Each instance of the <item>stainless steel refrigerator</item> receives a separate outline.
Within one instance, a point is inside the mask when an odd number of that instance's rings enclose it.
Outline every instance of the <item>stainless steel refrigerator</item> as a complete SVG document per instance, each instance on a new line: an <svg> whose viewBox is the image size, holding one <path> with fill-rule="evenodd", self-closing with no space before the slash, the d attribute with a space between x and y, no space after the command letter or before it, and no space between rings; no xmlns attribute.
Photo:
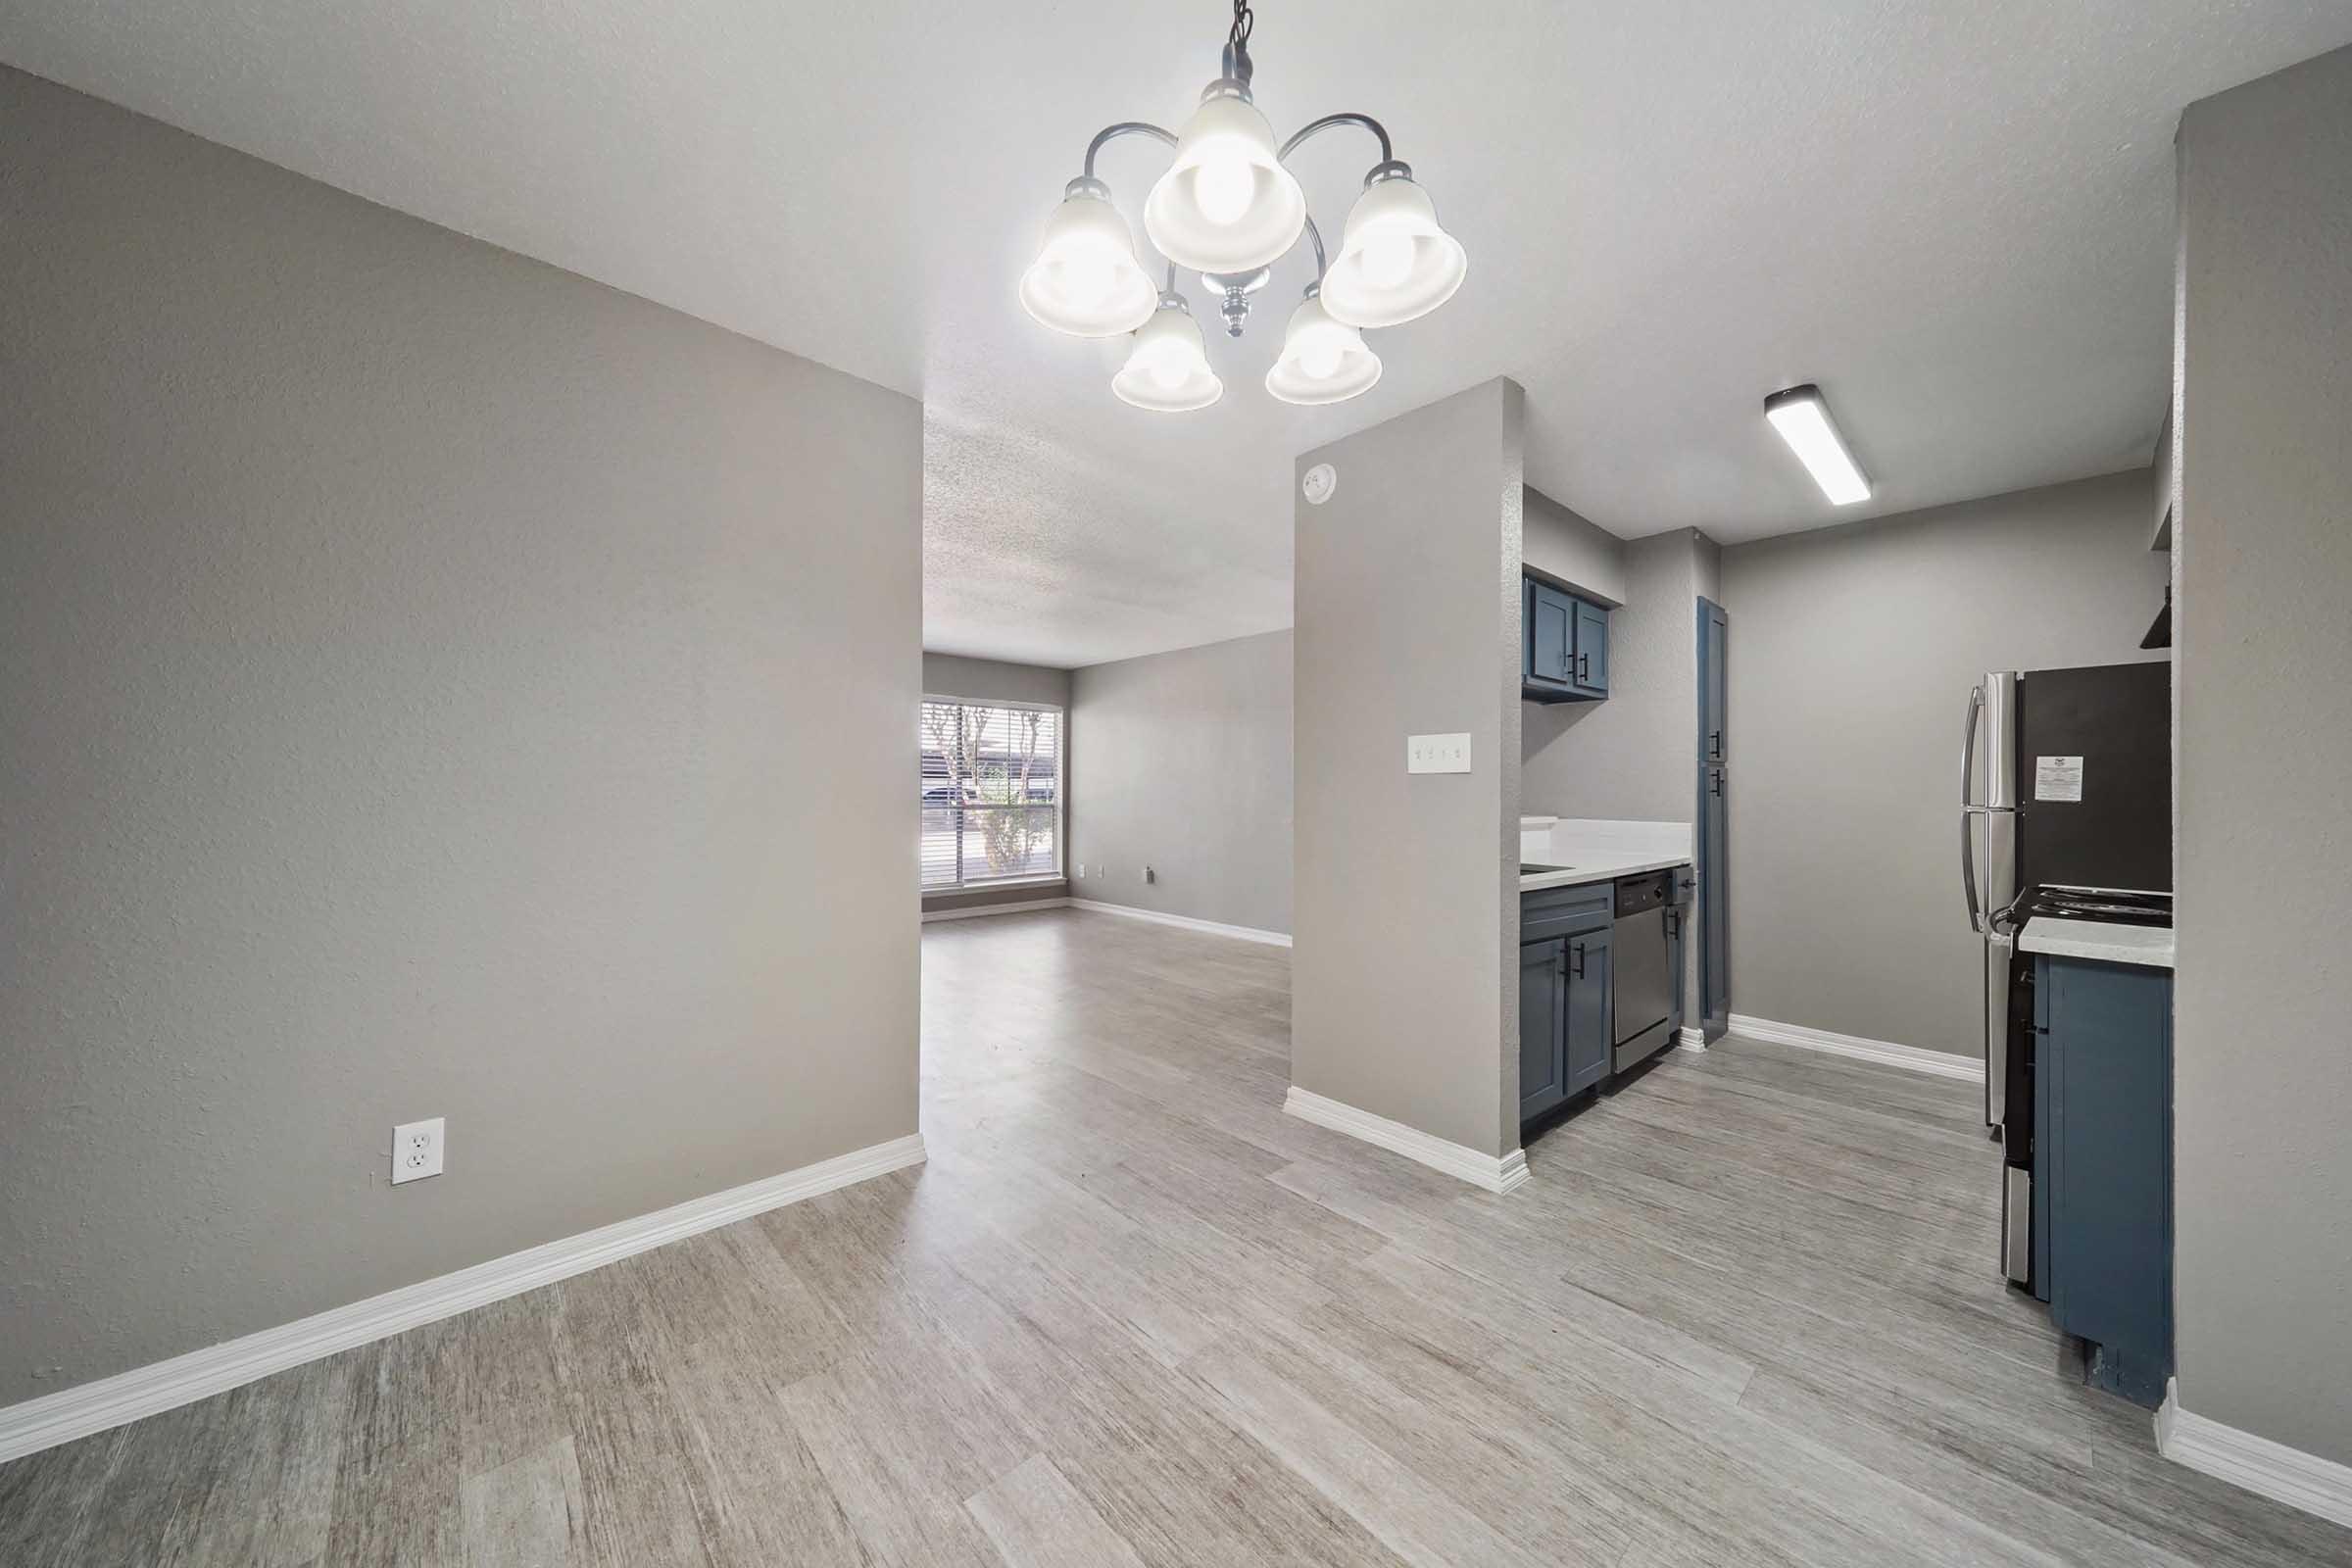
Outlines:
<svg viewBox="0 0 2352 1568"><path fill-rule="evenodd" d="M2070 916L2096 918L2099 907L2134 906L2141 920L2158 900L2168 924L2171 865L2170 665L2160 662L2058 670L1987 672L1969 696L1962 761L1961 862L1968 917L1981 942L1986 1124L2001 1139L2004 1156L2003 1267L2011 1281L2028 1286L2033 1275L2032 966L2020 962L2014 936L2021 911L2035 900L2062 900Z"/></svg>

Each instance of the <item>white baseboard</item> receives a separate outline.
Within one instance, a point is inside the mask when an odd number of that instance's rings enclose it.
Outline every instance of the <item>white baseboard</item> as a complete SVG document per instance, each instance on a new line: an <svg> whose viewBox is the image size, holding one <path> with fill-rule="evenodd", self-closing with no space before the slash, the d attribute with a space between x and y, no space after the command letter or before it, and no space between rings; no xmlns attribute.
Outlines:
<svg viewBox="0 0 2352 1568"><path fill-rule="evenodd" d="M1728 1018L1729 1033L1981 1084L1984 1081L1984 1068L1981 1059L1732 1013Z"/></svg>
<svg viewBox="0 0 2352 1568"><path fill-rule="evenodd" d="M2352 1527L2352 1468L2187 1411L2179 1404L2178 1379L2172 1379L2154 1423L2158 1450L2167 1459L2340 1525Z"/></svg>
<svg viewBox="0 0 2352 1568"><path fill-rule="evenodd" d="M1494 1193L1510 1193L1531 1179L1522 1150L1515 1149L1499 1158L1440 1138L1403 1124L1294 1086L1289 1088L1283 1107L1289 1114L1387 1150Z"/></svg>
<svg viewBox="0 0 2352 1568"><path fill-rule="evenodd" d="M920 918L924 924L939 921L1068 907L1072 901L1064 896L1031 901L949 907L923 911Z"/></svg>
<svg viewBox="0 0 2352 1568"><path fill-rule="evenodd" d="M1702 1053L1708 1050L1702 1029L1685 1026L1678 1031L1677 1044L1679 1050L1696 1053Z"/></svg>
<svg viewBox="0 0 2352 1568"><path fill-rule="evenodd" d="M657 1247L922 1161L925 1146L917 1133L511 1254L174 1357L0 1409L0 1463L224 1392L264 1377L585 1272Z"/></svg>
<svg viewBox="0 0 2352 1568"><path fill-rule="evenodd" d="M1257 943L1288 948L1294 944L1290 934L1227 924L1114 904L1073 897L1067 903L1074 908L1118 915Z"/></svg>

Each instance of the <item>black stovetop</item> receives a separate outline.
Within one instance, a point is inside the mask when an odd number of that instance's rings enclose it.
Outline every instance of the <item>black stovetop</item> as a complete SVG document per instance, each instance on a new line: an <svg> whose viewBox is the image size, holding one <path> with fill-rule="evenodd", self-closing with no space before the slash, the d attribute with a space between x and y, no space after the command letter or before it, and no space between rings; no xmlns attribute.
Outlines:
<svg viewBox="0 0 2352 1568"><path fill-rule="evenodd" d="M2169 893L2043 885L2031 891L2017 906L2016 925L2035 916L2106 923L2119 923L2170 929L2173 923L2173 899Z"/></svg>

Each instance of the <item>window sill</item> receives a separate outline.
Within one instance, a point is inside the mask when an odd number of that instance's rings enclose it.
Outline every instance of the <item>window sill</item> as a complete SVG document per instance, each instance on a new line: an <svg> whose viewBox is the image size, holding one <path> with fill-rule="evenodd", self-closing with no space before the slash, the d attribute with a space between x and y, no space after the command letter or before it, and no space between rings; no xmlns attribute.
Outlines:
<svg viewBox="0 0 2352 1568"><path fill-rule="evenodd" d="M999 890L1062 885L1067 881L1066 875L1056 874L1009 878L951 885L927 886L920 889L922 898L947 898L991 893Z"/></svg>

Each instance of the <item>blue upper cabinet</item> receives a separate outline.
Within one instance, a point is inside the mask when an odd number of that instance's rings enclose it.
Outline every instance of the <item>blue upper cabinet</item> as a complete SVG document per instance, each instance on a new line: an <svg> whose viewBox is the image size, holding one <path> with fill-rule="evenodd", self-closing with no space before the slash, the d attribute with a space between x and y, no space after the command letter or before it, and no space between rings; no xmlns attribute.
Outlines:
<svg viewBox="0 0 2352 1568"><path fill-rule="evenodd" d="M1527 635L1523 652L1523 691L1547 698L1567 696L1572 690L1576 603L1562 592L1532 578L1524 579L1524 623Z"/></svg>
<svg viewBox="0 0 2352 1568"><path fill-rule="evenodd" d="M1608 610L1580 600L1575 602L1574 669L1571 682L1580 695L1605 699L1608 689Z"/></svg>
<svg viewBox="0 0 2352 1568"><path fill-rule="evenodd" d="M1524 579L1523 697L1542 702L1604 700L1608 691L1607 610L1531 576Z"/></svg>

